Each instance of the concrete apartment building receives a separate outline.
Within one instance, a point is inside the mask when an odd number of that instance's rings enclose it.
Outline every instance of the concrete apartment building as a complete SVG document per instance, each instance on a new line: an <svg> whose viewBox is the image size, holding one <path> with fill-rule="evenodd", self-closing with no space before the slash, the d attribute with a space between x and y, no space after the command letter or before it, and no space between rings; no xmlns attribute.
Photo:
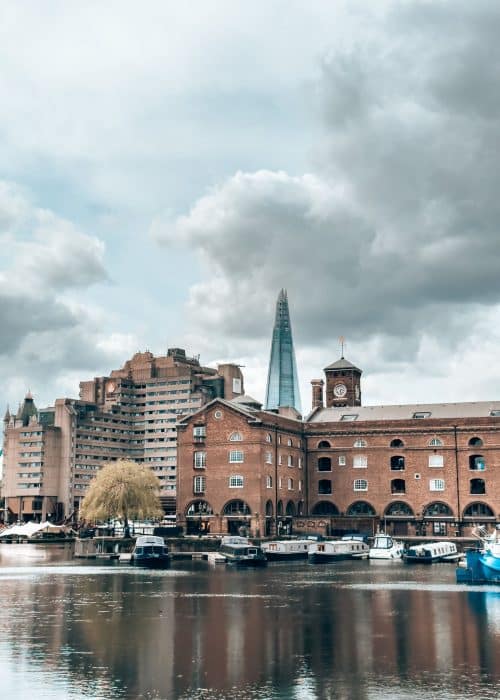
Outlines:
<svg viewBox="0 0 500 700"><path fill-rule="evenodd" d="M335 533L354 531L372 532L380 524L393 534L451 536L470 533L473 524L493 525L500 521L500 402L479 402L385 406L361 406L361 371L343 357L325 369L325 379L312 380L313 410L305 420L286 407L263 411L258 403L240 396L236 401L214 400L195 413L183 419L178 426L179 453L178 520L189 531L234 532L244 524L255 536L289 531Z"/></svg>
<svg viewBox="0 0 500 700"><path fill-rule="evenodd" d="M5 512L10 520L43 519L48 516L60 520L76 514L90 482L102 465L124 457L149 465L160 480L162 504L166 512L176 513L177 442L176 425L179 417L190 414L215 397L231 399L243 394L243 376L238 366L230 364L220 365L215 369L202 366L197 357L189 358L183 349L170 348L165 356L155 356L149 352L137 353L120 368L103 377L80 382L80 399L61 398L56 400L54 406L38 410L31 395L27 395L16 414L6 413L4 420L4 482Z"/></svg>

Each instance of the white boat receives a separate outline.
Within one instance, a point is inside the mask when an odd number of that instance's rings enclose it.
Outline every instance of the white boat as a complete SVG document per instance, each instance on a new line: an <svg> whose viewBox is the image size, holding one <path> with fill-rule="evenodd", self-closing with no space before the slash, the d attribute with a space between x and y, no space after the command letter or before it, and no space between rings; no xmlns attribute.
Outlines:
<svg viewBox="0 0 500 700"><path fill-rule="evenodd" d="M348 559L366 558L369 552L369 548L367 544L359 539L344 539L340 540L328 540L310 543L308 551L308 560L312 563L319 563L337 561Z"/></svg>
<svg viewBox="0 0 500 700"><path fill-rule="evenodd" d="M384 533L376 533L373 543L369 551L369 559L394 560L401 560L404 550L404 546L402 542L395 540L390 536Z"/></svg>
<svg viewBox="0 0 500 700"><path fill-rule="evenodd" d="M308 556L308 551L311 541L304 539L298 540L279 540L262 543L261 547L269 561L288 561L298 559L306 559Z"/></svg>
<svg viewBox="0 0 500 700"><path fill-rule="evenodd" d="M169 568L171 557L162 537L146 535L148 536L139 536L136 541L134 549L130 558L130 565L137 566L152 568Z"/></svg>
<svg viewBox="0 0 500 700"><path fill-rule="evenodd" d="M219 553L225 557L226 563L238 566L248 567L265 566L267 562L266 556L260 547L251 543L247 538L236 536L224 536L222 540Z"/></svg>
<svg viewBox="0 0 500 700"><path fill-rule="evenodd" d="M414 563L429 564L436 562L456 562L464 556L458 551L455 543L447 541L436 542L414 545L408 548L403 555L403 560L407 563L412 564Z"/></svg>

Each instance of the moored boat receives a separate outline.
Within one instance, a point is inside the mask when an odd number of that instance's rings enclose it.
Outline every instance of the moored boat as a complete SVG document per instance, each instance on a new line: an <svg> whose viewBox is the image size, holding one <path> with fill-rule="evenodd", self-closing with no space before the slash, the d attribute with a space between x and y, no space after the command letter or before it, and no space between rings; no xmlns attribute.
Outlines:
<svg viewBox="0 0 500 700"><path fill-rule="evenodd" d="M395 540L390 536L384 533L376 533L373 543L369 550L369 559L394 560L401 560L404 550L404 546L402 542Z"/></svg>
<svg viewBox="0 0 500 700"><path fill-rule="evenodd" d="M171 557L162 537L148 535L144 536L139 536L136 541L135 546L130 559L130 564L136 566L152 568L168 568L170 565Z"/></svg>
<svg viewBox="0 0 500 700"><path fill-rule="evenodd" d="M299 559L306 559L308 556L308 548L311 543L310 540L302 539L303 540L296 539L298 540L279 540L267 542L264 542L261 546L266 556L269 561L287 561Z"/></svg>
<svg viewBox="0 0 500 700"><path fill-rule="evenodd" d="M480 539L480 544L478 548L466 550L464 565L457 568L456 573L457 583L496 584L500 584L500 543L497 538L497 532L489 536L482 528L476 534Z"/></svg>
<svg viewBox="0 0 500 700"><path fill-rule="evenodd" d="M366 558L369 552L369 548L366 543L358 539L344 539L340 540L328 540L310 543L308 551L308 559L310 563L322 563L331 562L349 559Z"/></svg>
<svg viewBox="0 0 500 700"><path fill-rule="evenodd" d="M463 555L458 552L456 544L452 542L443 541L428 543L410 546L403 554L403 560L409 564L429 564L437 562L457 562Z"/></svg>
<svg viewBox="0 0 500 700"><path fill-rule="evenodd" d="M223 537L219 553L225 557L226 563L243 567L255 567L267 565L267 559L261 547L251 543L247 538L234 536Z"/></svg>

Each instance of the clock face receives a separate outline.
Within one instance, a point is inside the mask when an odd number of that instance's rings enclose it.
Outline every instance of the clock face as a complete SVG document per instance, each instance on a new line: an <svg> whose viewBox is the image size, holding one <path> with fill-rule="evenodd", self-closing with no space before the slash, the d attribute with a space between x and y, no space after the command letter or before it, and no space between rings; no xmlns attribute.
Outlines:
<svg viewBox="0 0 500 700"><path fill-rule="evenodd" d="M347 389L345 385L341 383L337 384L336 384L333 391L334 391L334 395L339 398L341 398L345 396L347 392Z"/></svg>

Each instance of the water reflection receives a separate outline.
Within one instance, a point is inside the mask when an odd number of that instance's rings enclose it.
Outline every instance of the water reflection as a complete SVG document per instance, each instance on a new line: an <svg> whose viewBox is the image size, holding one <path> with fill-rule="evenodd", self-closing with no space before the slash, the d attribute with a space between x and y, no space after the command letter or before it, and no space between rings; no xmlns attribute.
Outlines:
<svg viewBox="0 0 500 700"><path fill-rule="evenodd" d="M27 697L35 692L42 698L217 698L296 698L302 700L329 698L377 700L395 698L460 698L466 693L483 698L497 698L500 690L500 672L495 664L500 652L500 590L456 587L453 567L377 566L365 561L312 568L306 564L269 566L265 571L228 571L196 561L165 572L149 572L131 567L75 563L65 550L40 553L25 547L0 548L0 592L2 603L0 622L0 674L4 696Z"/></svg>

